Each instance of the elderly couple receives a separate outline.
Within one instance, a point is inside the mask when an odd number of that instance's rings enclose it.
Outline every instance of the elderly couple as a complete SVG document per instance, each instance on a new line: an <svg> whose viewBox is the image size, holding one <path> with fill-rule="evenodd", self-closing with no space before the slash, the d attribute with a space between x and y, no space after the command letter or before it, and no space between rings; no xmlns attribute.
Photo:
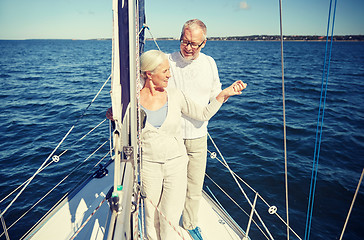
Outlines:
<svg viewBox="0 0 364 240"><path fill-rule="evenodd" d="M151 50L144 53L141 57L141 75L145 82L140 94L140 103L147 116L146 124L142 131L142 186L146 197L145 208L147 238L152 240L156 239L169 240L179 239L177 227L182 216L182 225L190 234L193 239L202 239L197 218L205 172L207 153L207 122L219 109L224 102L231 96L241 94L242 90L246 88L246 84L239 80L222 91L215 60L199 51L206 45L206 27L204 23L197 19L186 21L182 29L180 41L180 51L168 55L158 50ZM157 211L156 207L165 216L167 220Z"/></svg>

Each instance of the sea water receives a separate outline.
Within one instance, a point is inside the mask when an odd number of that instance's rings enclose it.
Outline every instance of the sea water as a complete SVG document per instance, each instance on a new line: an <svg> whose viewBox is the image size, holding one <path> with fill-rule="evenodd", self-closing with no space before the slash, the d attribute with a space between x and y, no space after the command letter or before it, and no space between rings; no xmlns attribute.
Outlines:
<svg viewBox="0 0 364 240"><path fill-rule="evenodd" d="M5 214L5 220L11 239L18 239L91 169L92 169L111 147L107 144L89 158L87 157L109 138L109 122L105 121L87 136L87 140L79 140L83 135L105 119L105 112L110 105L110 82L84 114L84 112L111 72L111 41L38 40L0 41L0 196L3 200L9 193L33 175L70 130L71 134L56 151L61 161L52 164L36 176L23 193ZM314 197L310 239L339 239L364 165L364 42L333 42L328 79L324 70L325 56L325 42L284 42L284 86L287 151L289 223L292 229L301 237L305 236L308 200ZM277 206L279 215L286 221L285 170L281 52L280 42L208 41L202 52L213 57L217 64L222 85L226 87L238 79L248 84L242 95L231 97L209 123L209 132L231 169L255 190L252 191L242 183L243 192L253 201L256 191L267 203L257 200L258 212L275 239L286 239L286 227L277 217L268 214L268 206ZM246 230L250 208L243 194L228 171L215 159L209 158L206 172L241 206L237 207L208 179L204 182L214 193L221 204L241 227ZM358 240L364 238L362 227L364 207L364 191L362 186L356 199L343 239ZM320 148L315 189L315 195L309 195L316 139L320 144ZM15 225L11 226L22 214L68 174L67 179ZM179 49L179 41L158 41L161 50L169 53ZM266 239L253 224L249 234L252 239ZM321 94L325 98L321 102L321 107L325 106L323 123L317 127ZM4 210L15 194L0 203L0 210ZM147 41L145 49L157 49L152 41ZM327 81L327 92L321 93L322 83ZM209 149L214 152L213 144L209 141ZM317 128L322 134L316 137ZM290 239L297 239L291 232Z"/></svg>

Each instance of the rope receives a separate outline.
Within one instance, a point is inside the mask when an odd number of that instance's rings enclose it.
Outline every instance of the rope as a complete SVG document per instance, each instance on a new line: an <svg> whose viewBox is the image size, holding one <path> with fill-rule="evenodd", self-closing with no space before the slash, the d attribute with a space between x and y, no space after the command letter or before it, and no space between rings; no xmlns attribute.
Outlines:
<svg viewBox="0 0 364 240"><path fill-rule="evenodd" d="M140 95L140 91L142 87L141 83L140 64L140 59L139 44L137 47L136 62L137 72L137 90L136 88L137 94L136 92L137 100L137 117L138 121L137 130L137 136L138 148L136 168L136 178L137 180L139 176L139 181L140 187L138 193L138 200L137 207L139 211L140 193L140 189L142 189L142 180L141 167L142 169L141 163L142 159L141 158L142 148L141 150L142 142L141 137L142 131L141 112ZM143 203L141 200L141 214L140 212L141 218L141 235L144 236L144 218ZM138 38L139 38L142 31L146 28L150 31L147 25L143 24L143 26L138 34ZM138 20L139 18L139 13L137 10ZM144 40L143 44L145 44L145 38L142 39ZM139 226L139 223L135 225ZM136 3L139 4L139 2ZM139 7L136 8L139 9ZM138 217L137 220L139 220Z"/></svg>
<svg viewBox="0 0 364 240"><path fill-rule="evenodd" d="M335 18L337 0L335 0L334 11L332 22L331 35L331 42L329 52L327 67L326 78L326 83L324 80L325 76L326 64L327 56L328 40L330 25L332 4L332 0L330 0L327 29L326 39L325 54L323 72L322 76L321 93L319 107L317 123L315 145L313 164L311 178L308 206L305 233L305 239L309 240L312 218L314 200L318 169L319 156L322 136L322 132L324 116L326 100L327 92L328 78L330 66L331 54L333 39L333 34ZM320 121L321 111L321 106L323 100L321 123ZM324 92L324 97L322 96ZM317 138L319 134L319 139Z"/></svg>
<svg viewBox="0 0 364 240"><path fill-rule="evenodd" d="M7 232L8 228L6 226L5 221L2 215L0 217L1 218L1 222L3 227L5 236L7 240L10 240L10 238L8 234L8 230ZM1 214L1 209L0 212Z"/></svg>
<svg viewBox="0 0 364 240"><path fill-rule="evenodd" d="M347 223L349 219L353 206L358 192L363 178L364 172L364 168L363 168L360 178L360 179L357 186L352 202L352 203L349 210L344 226L339 240L341 240L343 236L344 232L346 228Z"/></svg>
<svg viewBox="0 0 364 240"><path fill-rule="evenodd" d="M80 232L81 232L84 227L95 213L96 213L106 200L106 196L103 200L91 214L80 227L76 232L70 239L71 240L73 240L79 233Z"/></svg>
<svg viewBox="0 0 364 240"><path fill-rule="evenodd" d="M142 201L140 201L141 208L140 211L141 220L140 221L140 229L142 237L145 236L145 229L144 225L145 227L144 210L144 202ZM139 207L139 204L138 205Z"/></svg>
<svg viewBox="0 0 364 240"><path fill-rule="evenodd" d="M146 28L150 34L159 51L161 51L161 50L156 40L152 34L152 32L150 30L149 26L145 24L143 24L143 28L142 29Z"/></svg>
<svg viewBox="0 0 364 240"><path fill-rule="evenodd" d="M134 232L133 230L134 234L134 239L137 239L137 233L140 232L142 232L142 229L139 229L139 232L138 230L139 224L138 225L139 219L139 217L136 217L134 223ZM137 196L136 208L135 212L137 213L134 215L138 216L140 208L139 209L140 200L141 196L140 198L140 191L138 191ZM144 217L142 216L141 216L142 218Z"/></svg>
<svg viewBox="0 0 364 240"><path fill-rule="evenodd" d="M147 199L155 208L158 212L168 223L179 236L181 238L184 240L186 239L183 236L171 222L171 221L167 219L167 218L159 209L151 200L146 197L144 198Z"/></svg>
<svg viewBox="0 0 364 240"><path fill-rule="evenodd" d="M283 113L283 121L284 141L284 152L285 172L285 194L286 200L285 198L286 204L286 213L287 235L287 239L289 240L289 208L288 203L289 205L288 196L288 176L287 155L287 142L286 123L285 102L285 93L284 72L284 64L283 43L283 31L282 10L282 0L279 0L280 18L280 23L281 53L281 61L282 81L282 93Z"/></svg>

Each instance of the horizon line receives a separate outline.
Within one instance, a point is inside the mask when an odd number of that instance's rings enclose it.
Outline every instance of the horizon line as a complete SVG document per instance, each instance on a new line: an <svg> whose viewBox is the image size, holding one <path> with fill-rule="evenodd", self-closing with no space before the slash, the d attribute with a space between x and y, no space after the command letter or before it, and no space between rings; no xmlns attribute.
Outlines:
<svg viewBox="0 0 364 240"><path fill-rule="evenodd" d="M96 38L84 38L86 39L80 38L23 38L15 39L17 38L9 39L4 39L0 38L1 41L8 40L10 41L15 40L20 40L18 41L25 40L82 40L110 40L113 38L109 37L98 37ZM215 36L207 37L207 41L209 39L219 39L238 38L259 37L280 37L280 35L274 34L276 35L262 34L254 34L252 35L246 35L224 36ZM324 35L318 35L314 34L310 35L299 35L294 34L290 35L283 35L283 37L296 37L294 38L303 37L327 37ZM364 34L344 34L340 35L333 35L333 37L363 37L364 39ZM171 37L157 37L154 39L169 40L179 40L179 38ZM146 38L146 40L150 40L154 38Z"/></svg>

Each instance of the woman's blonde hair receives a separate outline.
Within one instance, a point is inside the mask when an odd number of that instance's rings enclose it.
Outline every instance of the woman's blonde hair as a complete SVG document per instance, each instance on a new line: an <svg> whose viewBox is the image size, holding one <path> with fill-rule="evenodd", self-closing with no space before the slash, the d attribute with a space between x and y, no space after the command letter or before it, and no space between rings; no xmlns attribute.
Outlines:
<svg viewBox="0 0 364 240"><path fill-rule="evenodd" d="M167 59L167 55L163 52L158 50L150 50L146 52L144 52L141 56L140 61L140 65L141 75L143 79L146 79L146 72L151 72L153 73L160 64Z"/></svg>

